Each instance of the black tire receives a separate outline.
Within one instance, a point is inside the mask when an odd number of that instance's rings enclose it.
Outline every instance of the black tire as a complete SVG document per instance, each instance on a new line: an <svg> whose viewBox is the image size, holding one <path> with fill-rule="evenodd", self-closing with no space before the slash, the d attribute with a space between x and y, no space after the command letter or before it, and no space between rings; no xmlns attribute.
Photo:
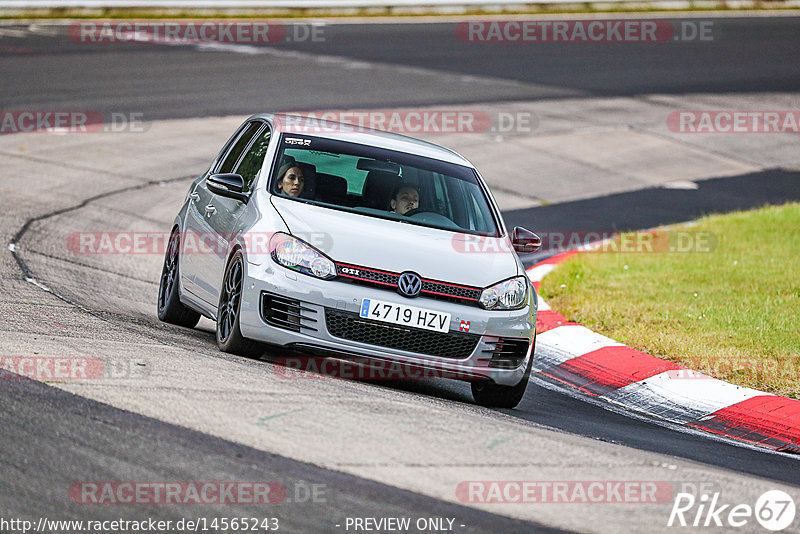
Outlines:
<svg viewBox="0 0 800 534"><path fill-rule="evenodd" d="M485 407L504 408L514 408L521 402L527 387L532 368L533 359L535 348L535 336L533 343L534 347L531 350L531 356L522 379L516 386L505 386L496 384L490 381L485 381L473 382L471 386L473 397L477 404Z"/></svg>
<svg viewBox="0 0 800 534"><path fill-rule="evenodd" d="M158 318L165 322L189 328L195 327L200 319L200 314L184 306L180 301L178 288L180 276L179 270L180 238L179 232L173 231L168 244L163 265L158 294L157 309Z"/></svg>
<svg viewBox="0 0 800 534"><path fill-rule="evenodd" d="M217 313L216 336L218 346L221 351L239 355L254 356L260 352L258 343L243 337L240 330L240 314L244 272L244 262L242 252L237 250L228 262L223 279Z"/></svg>

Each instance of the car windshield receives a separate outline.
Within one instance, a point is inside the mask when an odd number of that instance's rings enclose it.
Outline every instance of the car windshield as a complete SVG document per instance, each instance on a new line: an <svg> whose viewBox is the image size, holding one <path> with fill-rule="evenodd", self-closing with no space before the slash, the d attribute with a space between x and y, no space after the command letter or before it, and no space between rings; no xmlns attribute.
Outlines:
<svg viewBox="0 0 800 534"><path fill-rule="evenodd" d="M271 193L327 207L400 222L478 235L498 236L498 226L485 193L474 170L468 167L425 157L336 140L302 135L284 134L269 185Z"/></svg>

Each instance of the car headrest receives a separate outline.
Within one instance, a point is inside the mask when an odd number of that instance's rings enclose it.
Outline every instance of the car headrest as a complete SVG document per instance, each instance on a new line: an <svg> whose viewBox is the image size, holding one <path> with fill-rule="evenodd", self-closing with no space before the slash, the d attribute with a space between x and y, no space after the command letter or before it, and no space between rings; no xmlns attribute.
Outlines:
<svg viewBox="0 0 800 534"><path fill-rule="evenodd" d="M397 185L401 183L402 179L399 175L385 171L377 170L372 170L367 174L362 192L362 195L365 206L376 209L388 210L391 193Z"/></svg>
<svg viewBox="0 0 800 534"><path fill-rule="evenodd" d="M280 166L282 167L283 166L287 164L293 164L297 161L296 160L293 156L289 155L283 155Z"/></svg>
<svg viewBox="0 0 800 534"><path fill-rule="evenodd" d="M299 198L313 199L316 191L316 166L310 164L297 161L294 163L303 170L305 181L304 189Z"/></svg>
<svg viewBox="0 0 800 534"><path fill-rule="evenodd" d="M348 186L346 179L342 177L325 173L316 173L316 190L317 196L323 200L336 199L341 199L346 198Z"/></svg>

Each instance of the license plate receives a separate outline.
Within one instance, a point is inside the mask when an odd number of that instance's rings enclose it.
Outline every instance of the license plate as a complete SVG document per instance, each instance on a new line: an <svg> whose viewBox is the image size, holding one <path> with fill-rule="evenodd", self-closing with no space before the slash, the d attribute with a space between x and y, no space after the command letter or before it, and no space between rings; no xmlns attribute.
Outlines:
<svg viewBox="0 0 800 534"><path fill-rule="evenodd" d="M364 298L360 310L360 317L388 323L441 332L449 332L451 314L405 305Z"/></svg>

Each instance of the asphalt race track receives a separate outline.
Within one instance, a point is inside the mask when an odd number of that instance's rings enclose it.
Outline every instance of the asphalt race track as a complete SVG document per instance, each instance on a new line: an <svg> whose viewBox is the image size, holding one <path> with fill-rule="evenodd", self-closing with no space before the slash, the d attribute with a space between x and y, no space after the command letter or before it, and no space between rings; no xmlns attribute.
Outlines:
<svg viewBox="0 0 800 534"><path fill-rule="evenodd" d="M539 129L522 134L426 137L457 149L479 165L505 210L506 222L541 230L621 230L689 220L701 215L800 199L800 159L796 134L685 138L664 129L665 110L709 108L751 109L797 108L800 91L800 17L685 19L691 22L714 22L712 42L620 43L465 43L456 37L457 23L325 24L324 41L236 47L166 46L154 43L87 44L70 41L64 25L0 25L1 110L89 110L103 116L137 114L147 125L140 131L106 131L92 135L0 134L0 153L7 171L0 185L6 208L0 215L0 234L16 251L0 256L0 356L95 357L120 373L89 382L0 379L0 518L101 519L277 517L284 532L346 532L347 518L451 518L456 532L667 532L672 500L646 504L604 503L475 504L461 501L455 488L469 480L664 481L677 492L702 487L721 493L723 503L753 503L767 489L781 489L800 499L798 459L684 432L573 398L551 384L533 382L518 409L491 411L473 405L467 384L433 381L284 380L272 349L260 359L236 358L216 350L212 323L204 319L194 331L160 324L154 314L160 255L75 256L65 247L70 233L84 231L166 231L193 176L201 173L239 122L250 113L269 110L420 109L455 106L488 112L533 110ZM271 481L286 487L287 500L273 505L89 505L71 499L70 487L85 481ZM618 144L646 143L652 154L679 149L687 160L654 162L627 152L622 165L608 153L586 158L597 132ZM525 156L539 150L542 170L559 174L541 183L520 170ZM563 144L548 141L566 134L576 152L565 155ZM317 499L304 492L314 484L322 490Z"/></svg>
<svg viewBox="0 0 800 534"><path fill-rule="evenodd" d="M331 24L324 27L324 42L305 41L274 44L272 51L301 53L370 62L389 67L364 69L342 64L319 62L313 71L289 54L197 53L189 47L126 42L98 45L70 41L64 29L54 35L31 33L19 38L4 38L0 51L5 71L15 75L4 77L0 99L4 109L73 109L80 104L98 112L124 111L143 112L146 120L202 116L247 115L262 109L279 110L423 105L583 96L645 96L650 94L792 92L800 85L800 66L796 60L797 17L715 20L719 37L711 42L630 43L469 43L456 38L457 24ZM466 85L450 86L453 75L477 78Z"/></svg>

